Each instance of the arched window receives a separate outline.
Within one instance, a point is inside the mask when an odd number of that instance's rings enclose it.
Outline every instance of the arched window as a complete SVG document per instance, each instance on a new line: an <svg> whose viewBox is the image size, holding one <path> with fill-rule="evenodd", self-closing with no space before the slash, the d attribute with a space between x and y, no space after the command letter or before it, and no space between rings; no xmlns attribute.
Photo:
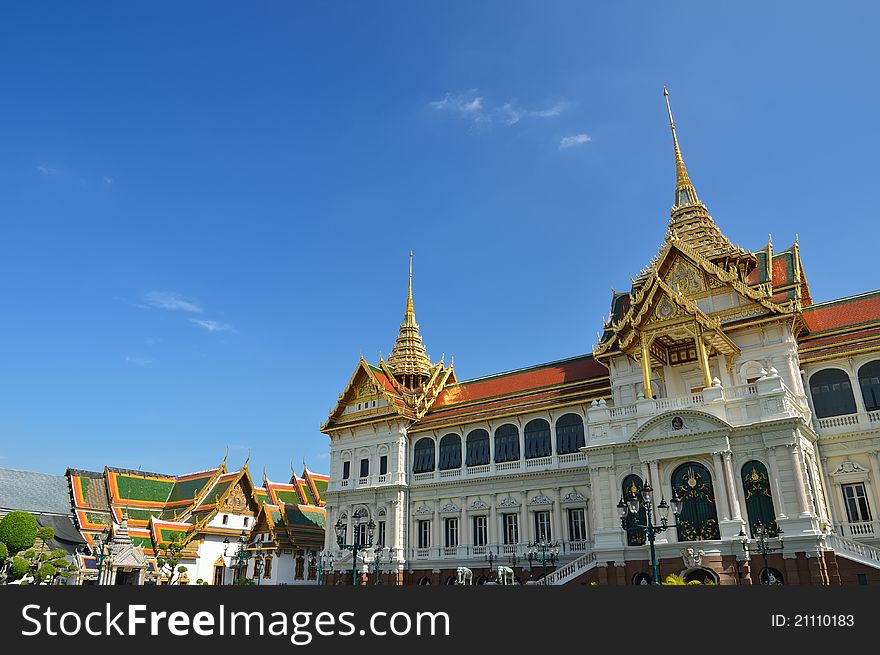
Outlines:
<svg viewBox="0 0 880 655"><path fill-rule="evenodd" d="M519 432L517 426L510 424L504 424L495 431L495 462L497 463L520 460L519 437Z"/></svg>
<svg viewBox="0 0 880 655"><path fill-rule="evenodd" d="M580 448L585 446L585 441L584 424L582 418L578 415L569 413L559 418L556 422L556 432L557 454L563 454L577 452Z"/></svg>
<svg viewBox="0 0 880 655"><path fill-rule="evenodd" d="M677 524L678 541L716 540L720 538L718 521L711 475L705 467L695 462L688 462L676 468L672 475L672 487L682 501L682 509Z"/></svg>
<svg viewBox="0 0 880 655"><path fill-rule="evenodd" d="M772 535L778 531L769 480L766 468L761 462L753 460L748 462L742 467L741 474L751 536L756 534L755 527L760 524L769 530Z"/></svg>
<svg viewBox="0 0 880 655"><path fill-rule="evenodd" d="M637 525L646 525L646 508L641 495L641 491L643 484L641 478L634 474L626 476L622 484L622 497L625 503L634 492L640 499L640 509L637 515L627 514L625 519L627 538L627 545L632 546L640 546L645 544L646 540L646 535Z"/></svg>
<svg viewBox="0 0 880 655"><path fill-rule="evenodd" d="M880 408L880 360L874 360L862 366L858 372L859 382L865 406L867 411L874 411Z"/></svg>
<svg viewBox="0 0 880 655"><path fill-rule="evenodd" d="M430 438L426 437L418 440L415 445L414 449L413 474L435 471L435 448L434 441Z"/></svg>
<svg viewBox="0 0 880 655"><path fill-rule="evenodd" d="M856 407L849 377L845 371L838 369L825 369L814 374L810 379L810 389L817 418L822 418L856 413Z"/></svg>
<svg viewBox="0 0 880 655"><path fill-rule="evenodd" d="M470 467L484 465L488 465L490 458L490 451L489 432L483 429L477 429L472 431L467 435L466 442L466 466Z"/></svg>
<svg viewBox="0 0 880 655"><path fill-rule="evenodd" d="M543 457L547 457L551 455L551 444L550 425L545 419L535 419L526 424L524 431L524 442L525 458L529 459Z"/></svg>
<svg viewBox="0 0 880 655"><path fill-rule="evenodd" d="M446 435L441 439L439 449L439 463L438 468L442 470L457 469L462 467L461 436L452 433Z"/></svg>
<svg viewBox="0 0 880 655"><path fill-rule="evenodd" d="M423 576L418 580L418 585L423 586L430 586L431 584L431 579L427 576Z"/></svg>

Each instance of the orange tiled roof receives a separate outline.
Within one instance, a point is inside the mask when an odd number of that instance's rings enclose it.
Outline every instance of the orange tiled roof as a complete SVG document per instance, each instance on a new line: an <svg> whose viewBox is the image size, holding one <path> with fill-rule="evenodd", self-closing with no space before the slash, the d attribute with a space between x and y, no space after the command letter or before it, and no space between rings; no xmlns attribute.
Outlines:
<svg viewBox="0 0 880 655"><path fill-rule="evenodd" d="M803 318L810 333L814 333L868 324L880 321L880 290L863 294L813 305L803 310Z"/></svg>
<svg viewBox="0 0 880 655"><path fill-rule="evenodd" d="M444 425L456 424L572 403L586 401L608 394L608 372L606 368L594 360L590 354L578 357L549 363L454 384L443 390L427 414L412 428L413 433Z"/></svg>
<svg viewBox="0 0 880 655"><path fill-rule="evenodd" d="M607 368L593 359L590 354L579 357L550 363L462 382L448 387L441 392L432 407L431 412L453 404L476 401L493 397L581 381L593 378L609 376Z"/></svg>

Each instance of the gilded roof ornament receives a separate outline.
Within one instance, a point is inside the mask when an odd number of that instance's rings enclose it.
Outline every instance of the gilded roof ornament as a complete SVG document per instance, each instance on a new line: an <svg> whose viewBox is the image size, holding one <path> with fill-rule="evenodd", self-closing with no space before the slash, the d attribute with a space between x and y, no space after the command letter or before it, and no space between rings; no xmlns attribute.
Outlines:
<svg viewBox="0 0 880 655"><path fill-rule="evenodd" d="M675 127L667 88L664 86L663 92L667 106L669 122L673 140L676 169L676 182L675 207L680 207L686 205L693 205L700 204L695 189L689 178L682 156L678 141Z"/></svg>
<svg viewBox="0 0 880 655"><path fill-rule="evenodd" d="M414 389L421 385L430 375L432 367L431 361L423 344L416 318L414 309L412 287L412 266L413 254L410 250L409 278L407 299L404 320L400 327L397 339L387 362L394 372L396 378L405 388Z"/></svg>

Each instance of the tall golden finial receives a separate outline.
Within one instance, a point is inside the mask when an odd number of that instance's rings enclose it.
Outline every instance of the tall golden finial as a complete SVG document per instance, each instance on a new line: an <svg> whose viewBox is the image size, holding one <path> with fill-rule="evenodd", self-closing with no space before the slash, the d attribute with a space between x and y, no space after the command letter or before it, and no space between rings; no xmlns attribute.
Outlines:
<svg viewBox="0 0 880 655"><path fill-rule="evenodd" d="M694 187L690 180L682 157L675 127L667 88L664 86L663 92L667 106L670 128L672 133L676 167L676 182L675 205L677 207L684 205L688 205L697 204L699 201Z"/></svg>
<svg viewBox="0 0 880 655"><path fill-rule="evenodd" d="M415 316L413 303L412 284L413 256L413 252L411 248L409 255L409 272L408 293L404 324L413 325L415 324Z"/></svg>
<svg viewBox="0 0 880 655"><path fill-rule="evenodd" d="M413 254L411 249L410 254L408 288L405 316L396 341L387 362L393 370L398 381L405 387L409 389L415 389L428 377L432 365L422 341L414 310L412 286L412 272Z"/></svg>

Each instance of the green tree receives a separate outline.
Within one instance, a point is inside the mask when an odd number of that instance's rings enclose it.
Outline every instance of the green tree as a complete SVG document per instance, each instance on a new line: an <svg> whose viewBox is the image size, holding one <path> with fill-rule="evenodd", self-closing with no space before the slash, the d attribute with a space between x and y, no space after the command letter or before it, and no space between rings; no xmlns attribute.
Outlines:
<svg viewBox="0 0 880 655"><path fill-rule="evenodd" d="M173 533L169 541L160 543L157 549L157 561L160 571L165 572L168 577L168 584L172 585L178 582L180 575L187 571L187 567L179 565L181 554L185 547L185 543L183 542L179 533Z"/></svg>
<svg viewBox="0 0 880 655"><path fill-rule="evenodd" d="M36 519L30 513L19 511L8 513L0 521L0 542L6 545L9 553L13 555L34 545L39 529Z"/></svg>

